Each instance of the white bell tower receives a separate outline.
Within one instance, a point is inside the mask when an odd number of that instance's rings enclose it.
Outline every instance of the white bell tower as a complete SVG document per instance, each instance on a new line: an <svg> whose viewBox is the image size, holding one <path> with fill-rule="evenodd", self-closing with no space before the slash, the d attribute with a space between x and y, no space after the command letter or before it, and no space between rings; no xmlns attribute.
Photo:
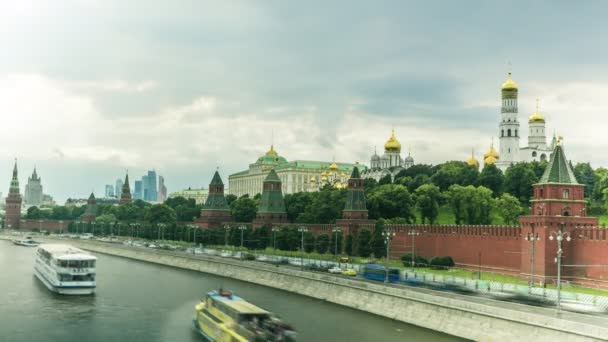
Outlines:
<svg viewBox="0 0 608 342"><path fill-rule="evenodd" d="M499 126L499 159L496 165L503 171L513 164L519 162L519 153L520 125L518 119L518 87L511 77L511 73L509 70L507 82L503 83L501 91L502 95L501 118Z"/></svg>

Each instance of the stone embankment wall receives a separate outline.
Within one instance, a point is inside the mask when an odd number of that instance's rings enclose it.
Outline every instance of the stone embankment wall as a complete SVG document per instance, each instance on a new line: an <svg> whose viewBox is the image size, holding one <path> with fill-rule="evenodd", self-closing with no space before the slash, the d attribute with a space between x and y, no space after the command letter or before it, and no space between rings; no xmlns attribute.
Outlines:
<svg viewBox="0 0 608 342"><path fill-rule="evenodd" d="M567 320L556 317L554 310L543 309L452 294L439 293L429 290L387 286L325 274L306 272L286 267L278 267L257 262L243 261L207 256L190 256L177 253L139 248L135 248L89 241L70 241L70 243L87 250L159 264L223 276L308 296L408 323L457 336L478 341L608 341L608 325L590 324L585 319Z"/></svg>

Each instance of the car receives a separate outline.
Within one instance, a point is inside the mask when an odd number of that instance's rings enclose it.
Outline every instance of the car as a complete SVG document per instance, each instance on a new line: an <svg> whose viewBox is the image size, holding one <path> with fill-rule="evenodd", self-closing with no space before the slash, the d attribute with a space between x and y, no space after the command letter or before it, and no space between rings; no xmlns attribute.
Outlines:
<svg viewBox="0 0 608 342"><path fill-rule="evenodd" d="M220 256L223 257L230 257L232 256L232 252L224 251L225 252L221 252Z"/></svg>
<svg viewBox="0 0 608 342"><path fill-rule="evenodd" d="M344 271L339 267L335 266L333 267L328 269L328 272L334 274L340 274Z"/></svg>
<svg viewBox="0 0 608 342"><path fill-rule="evenodd" d="M270 261L270 260L267 256L263 255L261 255L257 257L258 262L259 261L266 262Z"/></svg>
<svg viewBox="0 0 608 342"><path fill-rule="evenodd" d="M356 276L357 274L357 272L353 269L347 269L342 271L342 275L351 276Z"/></svg>

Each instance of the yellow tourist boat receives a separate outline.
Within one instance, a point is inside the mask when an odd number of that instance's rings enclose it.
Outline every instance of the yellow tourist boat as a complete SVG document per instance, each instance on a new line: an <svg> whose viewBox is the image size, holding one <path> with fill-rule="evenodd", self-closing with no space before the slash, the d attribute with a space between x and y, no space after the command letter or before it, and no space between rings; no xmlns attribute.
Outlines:
<svg viewBox="0 0 608 342"><path fill-rule="evenodd" d="M266 342L279 341L295 341L296 331L289 325L283 322L270 312L258 307L235 295L230 292L221 290L209 292L201 302L195 306L196 317L193 321L195 329L206 339L213 342L252 342L262 341Z"/></svg>

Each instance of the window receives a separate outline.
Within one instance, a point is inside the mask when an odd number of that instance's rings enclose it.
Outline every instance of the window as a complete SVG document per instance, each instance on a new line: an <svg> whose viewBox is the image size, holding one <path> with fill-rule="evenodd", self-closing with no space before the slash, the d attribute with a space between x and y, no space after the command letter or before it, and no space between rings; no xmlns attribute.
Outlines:
<svg viewBox="0 0 608 342"><path fill-rule="evenodd" d="M569 197L569 189L564 189L563 192L563 197L564 199L568 199ZM563 215L566 216L568 215Z"/></svg>
<svg viewBox="0 0 608 342"><path fill-rule="evenodd" d="M508 128L507 132L507 136L510 137L513 135L510 133L512 133L510 128L509 130Z"/></svg>
<svg viewBox="0 0 608 342"><path fill-rule="evenodd" d="M535 151L532 152L532 157L536 157L537 156L537 152Z"/></svg>
<svg viewBox="0 0 608 342"><path fill-rule="evenodd" d="M542 153L544 154L541 154L540 159L542 161L546 161L547 157L546 158L546 154Z"/></svg>
<svg viewBox="0 0 608 342"><path fill-rule="evenodd" d="M501 130L501 137L504 137L504 130L505 129Z"/></svg>
<svg viewBox="0 0 608 342"><path fill-rule="evenodd" d="M542 198L543 198L543 189L541 189L543 188L539 189L539 197Z"/></svg>
<svg viewBox="0 0 608 342"><path fill-rule="evenodd" d="M515 137L519 136L518 135L518 131L519 130L515 129Z"/></svg>

